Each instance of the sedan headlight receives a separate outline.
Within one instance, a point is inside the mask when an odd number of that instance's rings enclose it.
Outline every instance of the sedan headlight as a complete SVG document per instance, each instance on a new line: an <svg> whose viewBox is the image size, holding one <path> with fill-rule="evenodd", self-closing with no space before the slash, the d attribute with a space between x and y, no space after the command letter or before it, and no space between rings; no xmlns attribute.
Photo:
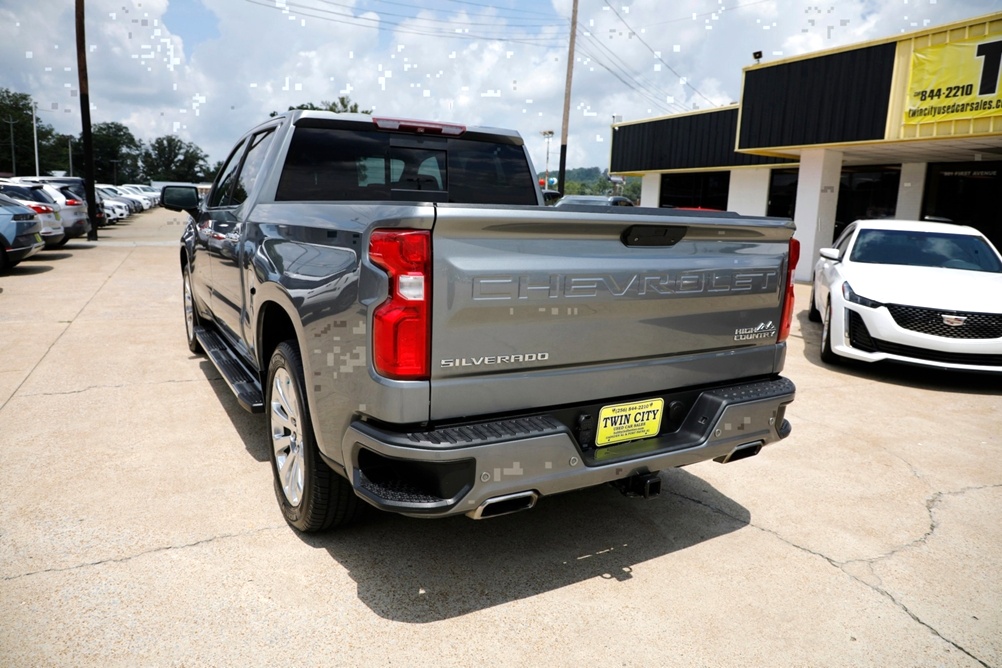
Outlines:
<svg viewBox="0 0 1002 668"><path fill-rule="evenodd" d="M852 303L871 308L878 308L884 305L879 302L860 296L854 292L848 282L844 282L842 285L842 293L845 300Z"/></svg>

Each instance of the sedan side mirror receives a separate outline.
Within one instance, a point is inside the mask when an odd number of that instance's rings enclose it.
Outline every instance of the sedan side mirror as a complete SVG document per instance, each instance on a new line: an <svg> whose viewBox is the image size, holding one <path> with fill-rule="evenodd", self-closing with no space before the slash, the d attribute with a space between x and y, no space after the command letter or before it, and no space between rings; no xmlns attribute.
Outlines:
<svg viewBox="0 0 1002 668"><path fill-rule="evenodd" d="M821 257L830 260L835 261L839 261L839 250L835 248L823 248L818 250Z"/></svg>

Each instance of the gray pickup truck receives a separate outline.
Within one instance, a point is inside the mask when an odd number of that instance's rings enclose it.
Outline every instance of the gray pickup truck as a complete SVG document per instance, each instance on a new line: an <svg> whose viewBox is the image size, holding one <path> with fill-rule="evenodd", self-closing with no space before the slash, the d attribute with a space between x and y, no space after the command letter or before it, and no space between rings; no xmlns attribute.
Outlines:
<svg viewBox="0 0 1002 668"><path fill-rule="evenodd" d="M241 137L203 200L193 187L165 186L162 196L165 207L190 213L179 254L189 348L209 356L244 408L267 415L276 495L287 521L302 532L328 529L352 520L365 503L416 518L464 514L477 519L532 508L540 497L609 482L628 494L649 497L660 492L660 470L712 459L725 463L753 455L791 432L784 413L796 390L782 372L793 306L792 275L798 252L791 221L709 212L584 206L545 207L519 134L499 129L299 110L270 119Z"/></svg>

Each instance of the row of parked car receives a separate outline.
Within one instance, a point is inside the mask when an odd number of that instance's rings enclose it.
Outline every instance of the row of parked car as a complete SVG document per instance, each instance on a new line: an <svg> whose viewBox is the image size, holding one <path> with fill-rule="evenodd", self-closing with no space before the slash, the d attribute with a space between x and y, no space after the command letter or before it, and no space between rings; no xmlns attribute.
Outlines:
<svg viewBox="0 0 1002 668"><path fill-rule="evenodd" d="M21 261L44 249L59 248L72 239L86 235L95 226L114 225L135 213L145 211L159 204L159 191L147 185L133 184L118 186L95 184L96 210L94 221L89 216L84 179L73 177L25 177L0 178L0 272L6 271Z"/></svg>

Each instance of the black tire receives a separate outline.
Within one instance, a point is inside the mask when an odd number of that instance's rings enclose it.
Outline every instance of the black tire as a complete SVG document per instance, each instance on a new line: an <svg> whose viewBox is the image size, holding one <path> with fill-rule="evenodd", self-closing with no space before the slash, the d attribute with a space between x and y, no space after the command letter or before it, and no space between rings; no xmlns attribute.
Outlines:
<svg viewBox="0 0 1002 668"><path fill-rule="evenodd" d="M3 248L0 248L0 274L5 274L15 265L10 262Z"/></svg>
<svg viewBox="0 0 1002 668"><path fill-rule="evenodd" d="M201 354L204 350L195 335L195 327L199 325L199 318L197 310L195 306L191 285L190 271L187 264L182 271L183 284L182 291L183 306L184 310L187 342L190 352L197 354Z"/></svg>
<svg viewBox="0 0 1002 668"><path fill-rule="evenodd" d="M60 241L55 244L55 248L60 248L64 246L70 241L70 237L68 236L64 236Z"/></svg>
<svg viewBox="0 0 1002 668"><path fill-rule="evenodd" d="M815 297L814 280L812 277L812 290L810 296L808 315L809 321L819 323L823 321L822 315L815 305Z"/></svg>
<svg viewBox="0 0 1002 668"><path fill-rule="evenodd" d="M831 303L829 298L826 304L826 310L824 314L823 323L822 339L820 357L823 362L830 365L838 365L840 361L839 357L834 353L831 347Z"/></svg>
<svg viewBox="0 0 1002 668"><path fill-rule="evenodd" d="M354 520L364 505L354 493L349 482L329 468L319 454L305 397L302 361L297 344L292 339L279 344L273 353L268 367L266 397L270 444L270 452L276 497L286 521L296 529L305 532L316 532L342 526Z"/></svg>

